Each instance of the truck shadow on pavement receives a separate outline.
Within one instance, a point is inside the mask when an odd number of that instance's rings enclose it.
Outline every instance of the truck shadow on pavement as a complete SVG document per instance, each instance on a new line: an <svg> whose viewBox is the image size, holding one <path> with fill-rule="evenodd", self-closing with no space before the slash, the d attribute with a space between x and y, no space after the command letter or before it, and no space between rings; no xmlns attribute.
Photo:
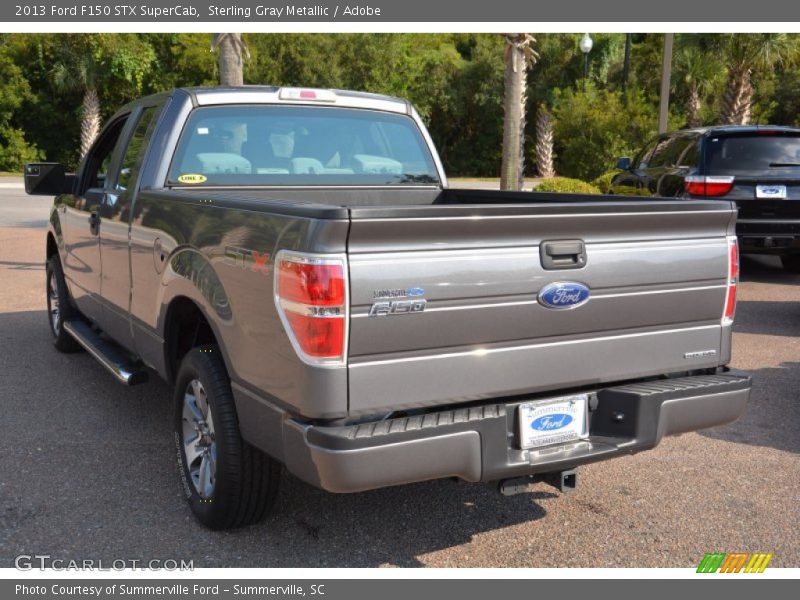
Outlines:
<svg viewBox="0 0 800 600"><path fill-rule="evenodd" d="M749 403L744 415L731 424L699 432L702 435L710 438L751 445L767 447L794 453L800 453L800 402L798 402L798 384L800 380L800 362L785 362L778 367L753 370L753 386Z"/></svg>
<svg viewBox="0 0 800 600"><path fill-rule="evenodd" d="M734 333L742 333L776 336L800 337L800 301L770 301L738 300L736 310L736 316L733 327Z"/></svg>
<svg viewBox="0 0 800 600"><path fill-rule="evenodd" d="M228 532L210 532L195 521L183 499L175 463L170 387L153 373L148 383L130 388L120 386L86 353L64 355L53 349L45 310L0 313L0 367L4 418L0 422L0 567L13 566L14 555L41 553L64 559L192 559L195 567L328 567L423 566L424 555L446 550L453 567L474 563L481 551L471 547L476 535L491 532L508 536L503 530L546 517L545 502L560 495L554 489L539 483L529 492L506 498L490 486L443 480L348 495L336 495L318 490L284 473L276 512L259 525ZM481 561L502 564L503 558L484 557Z"/></svg>
<svg viewBox="0 0 800 600"><path fill-rule="evenodd" d="M742 281L750 281L758 283L768 283L791 284L800 285L800 275L787 272L782 267L779 258L775 256L763 255L743 255L741 258L741 277Z"/></svg>

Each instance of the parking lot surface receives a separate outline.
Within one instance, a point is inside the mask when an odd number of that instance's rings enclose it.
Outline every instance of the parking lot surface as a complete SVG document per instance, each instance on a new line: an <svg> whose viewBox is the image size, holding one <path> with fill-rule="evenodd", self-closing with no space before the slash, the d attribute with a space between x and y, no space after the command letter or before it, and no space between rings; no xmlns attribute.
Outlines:
<svg viewBox="0 0 800 600"><path fill-rule="evenodd" d="M170 389L154 375L143 387L123 388L87 354L63 355L53 350L44 307L44 245L48 201L25 197L20 189L0 188L0 567L10 567L18 554L47 554L60 559L193 559L195 567L375 567L380 566L485 567L695 567L706 552L773 552L771 566L800 567L800 303L800 276L785 274L773 258L744 258L734 338L733 366L753 372L756 381L746 416L728 426L667 439L655 450L578 469L578 490L566 496L541 483L529 492L505 499L489 486L444 480L351 495L331 495L284 475L276 513L258 526L222 533L207 531L195 522L183 500L176 469L170 421Z"/></svg>

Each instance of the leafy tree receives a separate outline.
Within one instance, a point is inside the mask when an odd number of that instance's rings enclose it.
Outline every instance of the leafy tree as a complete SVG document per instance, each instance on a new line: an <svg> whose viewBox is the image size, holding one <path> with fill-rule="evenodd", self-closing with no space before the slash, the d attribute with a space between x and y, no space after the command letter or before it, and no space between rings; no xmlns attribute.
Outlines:
<svg viewBox="0 0 800 600"><path fill-rule="evenodd" d="M629 90L625 104L621 91L600 90L594 83L589 83L577 90L569 89L556 92L554 102L556 169L560 175L590 181L609 169L619 156L630 155L656 134L657 124L657 105L646 100L643 93Z"/></svg>
<svg viewBox="0 0 800 600"><path fill-rule="evenodd" d="M13 115L27 101L31 101L33 97L28 82L24 77L21 70L4 52L0 52L0 73L4 74L0 80L0 170L20 171L24 163L37 160L40 156L39 150L35 146L27 142L23 131L13 125Z"/></svg>

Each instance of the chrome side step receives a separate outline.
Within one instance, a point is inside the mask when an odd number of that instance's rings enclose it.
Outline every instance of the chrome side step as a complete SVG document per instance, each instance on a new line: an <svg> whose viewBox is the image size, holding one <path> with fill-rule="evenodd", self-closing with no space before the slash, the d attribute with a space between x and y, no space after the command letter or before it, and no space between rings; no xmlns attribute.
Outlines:
<svg viewBox="0 0 800 600"><path fill-rule="evenodd" d="M148 378L147 372L139 365L130 360L116 344L103 338L86 323L79 320L72 320L63 322L64 329L91 355L102 365L115 376L119 382L130 386L146 382Z"/></svg>

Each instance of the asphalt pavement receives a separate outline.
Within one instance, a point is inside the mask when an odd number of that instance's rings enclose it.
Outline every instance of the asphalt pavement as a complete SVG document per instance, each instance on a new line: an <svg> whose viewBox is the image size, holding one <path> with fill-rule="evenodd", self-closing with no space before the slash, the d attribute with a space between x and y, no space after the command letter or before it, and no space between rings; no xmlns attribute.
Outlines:
<svg viewBox="0 0 800 600"><path fill-rule="evenodd" d="M667 439L655 450L578 469L578 490L566 496L540 483L525 494L504 498L489 486L444 480L349 495L330 495L284 475L276 513L259 525L231 532L210 532L196 523L184 503L176 470L170 422L170 389L154 376L145 386L122 388L87 354L63 355L53 350L46 320L43 258L49 199L32 198L9 186L0 187L0 540L0 567L12 566L16 554L45 554L64 559L193 559L195 567L374 567L378 566L487 567L693 567L708 552L773 552L772 566L800 567L800 315L800 277L784 273L773 258L744 258L734 338L733 366L754 372L755 386L747 413L733 425Z"/></svg>

